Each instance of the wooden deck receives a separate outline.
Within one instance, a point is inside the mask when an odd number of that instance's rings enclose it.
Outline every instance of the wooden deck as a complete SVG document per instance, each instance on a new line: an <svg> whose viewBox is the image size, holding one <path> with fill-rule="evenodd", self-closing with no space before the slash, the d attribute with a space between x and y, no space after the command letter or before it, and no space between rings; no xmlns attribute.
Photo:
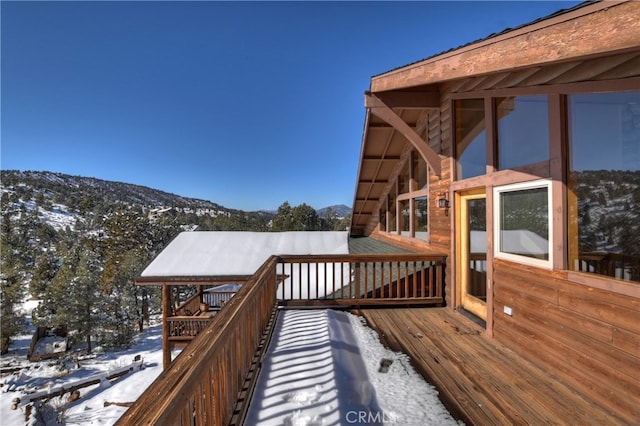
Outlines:
<svg viewBox="0 0 640 426"><path fill-rule="evenodd" d="M410 356L416 369L439 390L441 399L454 416L463 420L467 425L510 425L531 424L612 425L624 423L597 406L593 401L586 400L569 387L498 342L485 336L483 328L459 313L447 308L395 309L364 309L358 312L378 332L383 343L394 350L401 351Z"/></svg>

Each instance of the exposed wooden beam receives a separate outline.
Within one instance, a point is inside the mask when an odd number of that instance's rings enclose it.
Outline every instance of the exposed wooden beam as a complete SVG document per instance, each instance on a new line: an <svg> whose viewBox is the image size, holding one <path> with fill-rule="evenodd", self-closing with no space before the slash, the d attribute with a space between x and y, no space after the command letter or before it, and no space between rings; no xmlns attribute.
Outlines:
<svg viewBox="0 0 640 426"><path fill-rule="evenodd" d="M374 95L390 108L413 109L440 109L440 96L439 92L410 91L404 92L378 92Z"/></svg>
<svg viewBox="0 0 640 426"><path fill-rule="evenodd" d="M439 155L404 121L383 102L377 96L365 91L365 107L370 109L371 113L377 116L393 126L395 130L404 136L414 147L421 155L429 165L435 174L439 177L441 176L441 161Z"/></svg>
<svg viewBox="0 0 640 426"><path fill-rule="evenodd" d="M373 179L361 179L357 182L361 183L370 184L387 184L388 182L388 180Z"/></svg>
<svg viewBox="0 0 640 426"><path fill-rule="evenodd" d="M387 156L383 157L373 156L364 156L363 159L365 161L398 161L402 158L399 156Z"/></svg>

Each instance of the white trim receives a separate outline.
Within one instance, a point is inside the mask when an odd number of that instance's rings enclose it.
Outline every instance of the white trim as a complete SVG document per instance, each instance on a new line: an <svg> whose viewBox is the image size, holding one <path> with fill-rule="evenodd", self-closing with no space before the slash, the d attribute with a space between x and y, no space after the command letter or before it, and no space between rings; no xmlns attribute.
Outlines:
<svg viewBox="0 0 640 426"><path fill-rule="evenodd" d="M494 222L493 226L494 252L494 257L497 258L537 267L553 270L553 214L552 179L541 179L539 180L493 187L493 202ZM501 199L500 195L503 193L533 189L538 188L547 188L548 216L548 239L546 244L546 248L548 255L548 259L546 260L505 252L500 251L501 247L501 241L500 234L501 230L500 221Z"/></svg>

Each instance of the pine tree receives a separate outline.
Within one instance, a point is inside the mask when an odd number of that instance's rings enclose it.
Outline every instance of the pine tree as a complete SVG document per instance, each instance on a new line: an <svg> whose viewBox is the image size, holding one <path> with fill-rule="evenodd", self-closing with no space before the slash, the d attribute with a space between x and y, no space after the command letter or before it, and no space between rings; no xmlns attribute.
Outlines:
<svg viewBox="0 0 640 426"><path fill-rule="evenodd" d="M22 330L24 323L21 313L17 310L24 297L24 287L22 281L24 267L21 261L20 252L14 248L14 240L16 236L10 214L5 214L2 218L0 237L0 349L0 354L7 353L11 339Z"/></svg>
<svg viewBox="0 0 640 426"><path fill-rule="evenodd" d="M93 250L89 250L80 243L75 245L63 259L63 263L51 283L47 288L42 302L35 311L34 324L40 326L53 326L64 325L69 330L72 343L85 341L88 354L92 352L92 337L101 329L103 312L102 304L103 298L100 289L100 278L102 267L97 255Z"/></svg>
<svg viewBox="0 0 640 426"><path fill-rule="evenodd" d="M295 226L293 214L293 211L288 201L285 201L278 209L277 213L272 222L271 231L278 232L287 231L291 231L295 230Z"/></svg>

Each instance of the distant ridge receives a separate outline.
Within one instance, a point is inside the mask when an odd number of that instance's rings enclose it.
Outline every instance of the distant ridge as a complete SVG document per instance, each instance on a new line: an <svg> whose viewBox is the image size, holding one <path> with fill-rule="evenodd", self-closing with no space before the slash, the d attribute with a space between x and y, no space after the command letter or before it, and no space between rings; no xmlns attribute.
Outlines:
<svg viewBox="0 0 640 426"><path fill-rule="evenodd" d="M242 210L225 207L212 201L182 196L156 189L135 184L106 180L90 177L76 176L62 173L47 171L0 170L0 184L4 190L17 185L30 187L35 192L45 192L58 202L65 204L75 204L73 200L79 201L85 198L95 199L99 198L103 204L114 203L131 203L151 207L168 206L181 208L210 209L231 212L247 212ZM323 217L330 208L336 217L344 217L351 212L350 208L344 205L334 205L317 210L318 215ZM252 212L250 213L273 215L278 211L268 211ZM70 194L70 187L74 189Z"/></svg>

